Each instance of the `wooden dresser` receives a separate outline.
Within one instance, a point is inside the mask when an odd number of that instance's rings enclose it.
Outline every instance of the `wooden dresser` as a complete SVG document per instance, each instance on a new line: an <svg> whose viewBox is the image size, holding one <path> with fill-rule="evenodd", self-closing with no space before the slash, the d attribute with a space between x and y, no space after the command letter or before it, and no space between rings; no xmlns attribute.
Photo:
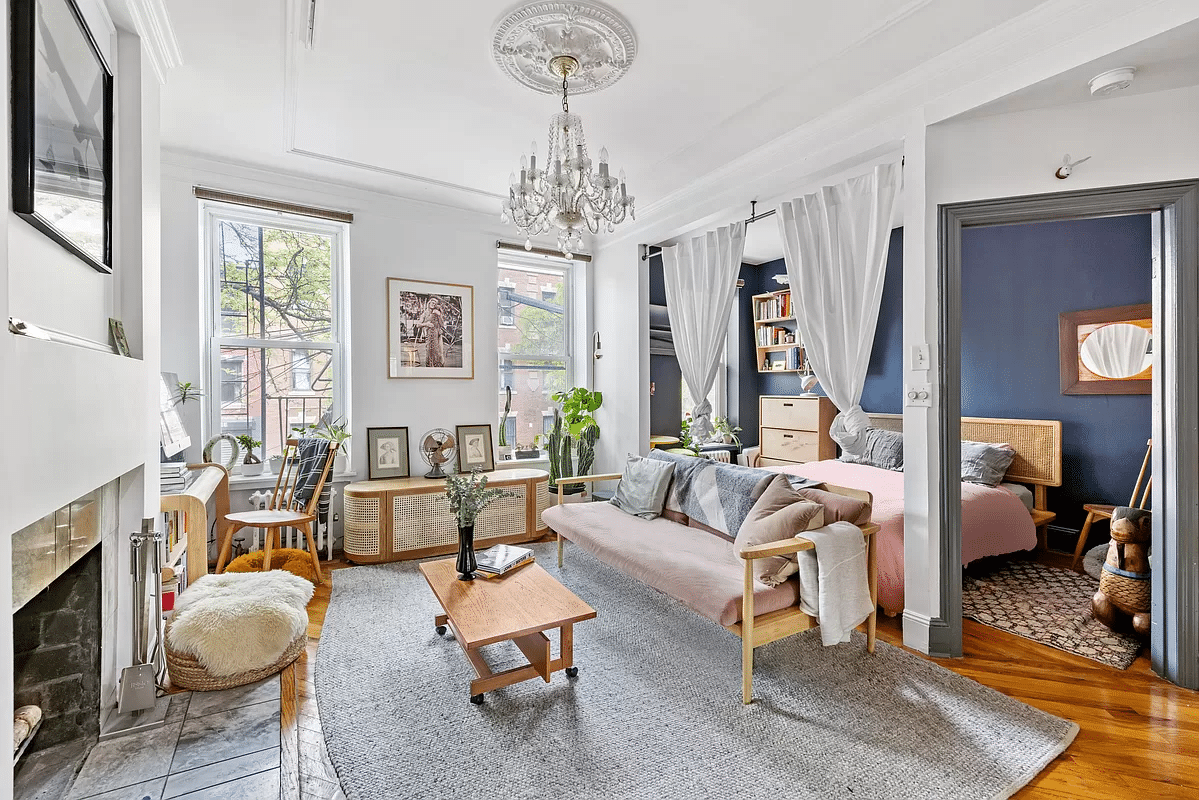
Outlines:
<svg viewBox="0 0 1199 800"><path fill-rule="evenodd" d="M837 412L836 408L827 397L767 396L760 396L759 421L759 437L760 453L757 460L759 466L782 465L837 458L836 446L829 434L829 427Z"/></svg>

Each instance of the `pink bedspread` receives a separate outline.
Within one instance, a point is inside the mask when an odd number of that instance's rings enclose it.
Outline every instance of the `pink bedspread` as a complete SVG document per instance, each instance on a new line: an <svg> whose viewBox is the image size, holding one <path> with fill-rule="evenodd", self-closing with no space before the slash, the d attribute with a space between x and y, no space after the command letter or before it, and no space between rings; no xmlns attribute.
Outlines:
<svg viewBox="0 0 1199 800"><path fill-rule="evenodd" d="M904 607L904 473L834 460L826 460L791 466L775 466L768 469L868 491L873 495L872 522L880 525L878 545L879 604L888 611L902 611ZM1020 499L1007 489L962 482L962 565L984 557L1030 549L1036 546L1036 532L1030 515Z"/></svg>

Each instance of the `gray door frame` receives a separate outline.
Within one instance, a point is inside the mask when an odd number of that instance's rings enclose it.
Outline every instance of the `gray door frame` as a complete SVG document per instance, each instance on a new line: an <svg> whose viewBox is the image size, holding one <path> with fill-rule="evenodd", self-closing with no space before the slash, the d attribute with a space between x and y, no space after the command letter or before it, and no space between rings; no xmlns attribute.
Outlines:
<svg viewBox="0 0 1199 800"><path fill-rule="evenodd" d="M1158 345L1154 349L1153 396L1153 516L1151 661L1154 672L1186 688L1199 689L1199 314L1199 179L967 202L939 206L939 336L941 363L938 372L940 408L937 422L940 442L941 530L940 618L932 621L936 637L929 650L940 655L961 655L962 626L960 438L961 398L961 230L966 227L1051 221L1143 213L1153 214L1154 269L1153 308Z"/></svg>

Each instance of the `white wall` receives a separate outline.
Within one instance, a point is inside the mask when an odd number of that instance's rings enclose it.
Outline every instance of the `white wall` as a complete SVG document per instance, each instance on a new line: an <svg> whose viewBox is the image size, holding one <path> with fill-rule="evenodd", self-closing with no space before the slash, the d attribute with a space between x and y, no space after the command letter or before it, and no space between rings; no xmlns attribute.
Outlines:
<svg viewBox="0 0 1199 800"><path fill-rule="evenodd" d="M6 391L0 393L0 411L7 433L0 470L5 499L0 508L0 597L11 595L11 534L89 491L121 477L118 533L105 542L105 564L116 574L117 607L105 609L102 636L102 702L114 700L117 669L129 664L128 547L120 545L121 534L138 529L141 519L157 510L157 492L144 490L144 463L157 461L156 378L158 370L158 246L154 204L158 155L158 83L144 68L144 54L135 35L116 30L99 0L80 3L116 78L114 184L114 274L105 276L59 247L11 212L10 181L2 181L7 210L0 225L0 293L9 315L107 343L109 315L124 319L134 358L6 334L0 337L0 371ZM2 709L12 705L12 616L5 614L0 632L0 678L9 688ZM9 104L4 103L0 118L5 142L0 159L1 173L9 175ZM0 47L0 81L10 83L6 36ZM8 729L0 729L0 741L8 742ZM11 778L0 774L0 785Z"/></svg>
<svg viewBox="0 0 1199 800"><path fill-rule="evenodd" d="M483 423L496 424L498 417L497 314L497 239L513 239L515 230L489 215L404 199L360 189L166 153L163 162L163 370L177 372L181 380L202 384L206 373L201 367L201 276L198 202L192 194L195 185L355 213L349 236L349 281L351 316L351 469L366 479L366 428L405 425L409 430L411 470L418 475L426 468L417 451L420 436L430 428ZM386 282L388 276L473 285L474 289L475 365L473 380L388 379L387 374ZM188 457L197 459L202 445L199 404L188 404L184 422L194 442Z"/></svg>

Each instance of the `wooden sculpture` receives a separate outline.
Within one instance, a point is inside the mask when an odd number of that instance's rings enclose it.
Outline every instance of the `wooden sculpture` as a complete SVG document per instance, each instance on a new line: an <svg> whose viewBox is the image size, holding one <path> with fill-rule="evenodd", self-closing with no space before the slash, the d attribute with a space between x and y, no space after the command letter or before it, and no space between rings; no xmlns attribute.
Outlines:
<svg viewBox="0 0 1199 800"><path fill-rule="evenodd" d="M1139 636L1148 637L1150 628L1150 599L1151 593L1149 551L1151 540L1151 512L1140 508L1116 507L1111 516L1111 540L1101 576L1099 589L1092 599L1092 607L1096 618L1114 630L1125 615L1131 617L1132 628Z"/></svg>

